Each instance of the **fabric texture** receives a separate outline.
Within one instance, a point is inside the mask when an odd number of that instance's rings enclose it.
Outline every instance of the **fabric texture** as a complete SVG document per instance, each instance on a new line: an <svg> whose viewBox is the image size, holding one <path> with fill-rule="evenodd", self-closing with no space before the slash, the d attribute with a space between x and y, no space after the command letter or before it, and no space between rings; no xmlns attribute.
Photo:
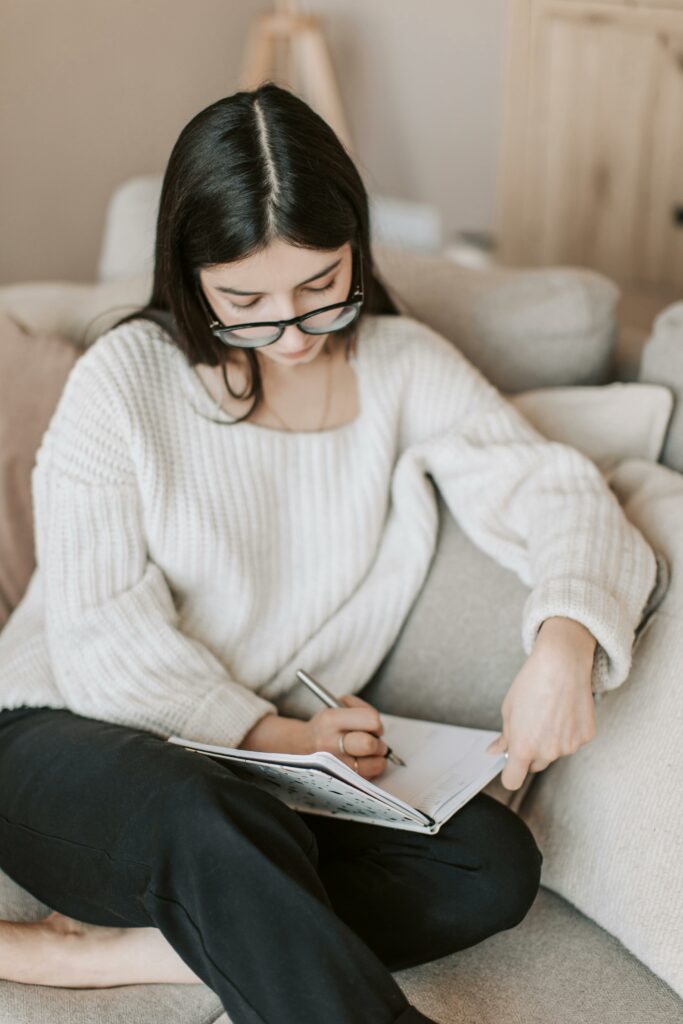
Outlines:
<svg viewBox="0 0 683 1024"><path fill-rule="evenodd" d="M618 941L561 897L542 886L533 904L521 924L490 937L484 942L429 963L398 971L394 976L408 999L422 1012L442 1024L470 1024L481 1021L518 1024L681 1024L681 999ZM2 1024L91 1024L95 1021L134 1024L236 1024L235 1019L222 1012L218 997L204 984L129 985L106 989L73 989L0 982ZM0 906L4 906L4 890L12 883L0 872Z"/></svg>
<svg viewBox="0 0 683 1024"><path fill-rule="evenodd" d="M153 266L157 216L163 179L163 174L137 175L124 181L113 192L108 203L98 266L98 281L107 283L128 277L133 274L151 273Z"/></svg>
<svg viewBox="0 0 683 1024"><path fill-rule="evenodd" d="M622 462L609 479L629 519L665 557L670 567L669 584L638 633L629 680L615 692L607 693L596 709L596 737L568 758L561 758L539 774L520 811L534 832L545 856L542 881L611 933L683 997L683 923L680 910L683 893L683 802L680 795L683 776L683 721L681 717L681 674L683 670L683 530L683 477L668 468L639 460Z"/></svg>
<svg viewBox="0 0 683 1024"><path fill-rule="evenodd" d="M383 280L400 311L428 325L454 343L466 357L479 368L490 383L511 394L540 387L603 384L612 379L618 359L616 309L620 293L615 283L597 272L584 268L549 267L528 269L494 266L484 271L454 263L448 259L392 247L374 246L373 251Z"/></svg>
<svg viewBox="0 0 683 1024"><path fill-rule="evenodd" d="M639 381L668 386L675 398L675 407L670 421L661 459L663 464L679 472L683 472L683 302L678 302L668 307L655 319L652 334L643 348L639 371Z"/></svg>
<svg viewBox="0 0 683 1024"><path fill-rule="evenodd" d="M528 421L547 438L576 448L595 462L605 474L626 458L640 458L658 462L661 453L673 407L673 394L669 388L661 385L638 383L612 383L604 386L535 389L509 396L509 400Z"/></svg>
<svg viewBox="0 0 683 1024"><path fill-rule="evenodd" d="M0 312L0 631L24 594L35 567L33 517L31 502L31 474L36 452L78 353L68 341L56 334L31 334L12 318Z"/></svg>
<svg viewBox="0 0 683 1024"><path fill-rule="evenodd" d="M359 692L390 648L427 574L439 521L430 475L457 521L476 545L530 587L520 623L522 646L529 654L543 620L562 615L582 622L597 639L592 682L596 693L618 687L628 676L634 632L656 576L655 555L639 531L628 521L598 468L578 451L541 436L449 341L411 317L367 316L362 322L355 362L362 412L351 424L319 432L285 432L247 423L227 425L229 415L218 411L196 372L162 328L141 319L104 334L77 360L42 442L32 476L37 564L26 594L0 635L0 706L44 705L150 730L237 747L253 725L286 697L291 715L307 717L320 705L296 680L295 668L304 667L336 693Z"/></svg>
<svg viewBox="0 0 683 1024"><path fill-rule="evenodd" d="M148 299L152 283L151 272L128 277L124 280L102 283L48 282L21 282L0 287L0 309L24 326L26 330L38 334L57 334L69 340L79 352L91 344L123 316L141 307Z"/></svg>
<svg viewBox="0 0 683 1024"><path fill-rule="evenodd" d="M682 1006L676 994L623 947L620 943L561 898L542 886L527 916L517 928L491 937L483 944L396 975L407 997L426 1013L445 1024L588 1024L680 1024ZM215 1024L227 1024L223 1016Z"/></svg>

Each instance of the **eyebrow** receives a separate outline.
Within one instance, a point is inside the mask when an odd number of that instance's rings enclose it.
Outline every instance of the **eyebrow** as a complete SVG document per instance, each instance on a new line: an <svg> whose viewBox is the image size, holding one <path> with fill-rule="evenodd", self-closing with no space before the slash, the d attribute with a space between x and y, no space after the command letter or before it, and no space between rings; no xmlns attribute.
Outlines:
<svg viewBox="0 0 683 1024"><path fill-rule="evenodd" d="M318 273L301 282L295 287L299 287L324 276L339 265L341 262L341 257ZM266 293L244 291L223 286L214 286L216 291L243 296L261 295Z"/></svg>

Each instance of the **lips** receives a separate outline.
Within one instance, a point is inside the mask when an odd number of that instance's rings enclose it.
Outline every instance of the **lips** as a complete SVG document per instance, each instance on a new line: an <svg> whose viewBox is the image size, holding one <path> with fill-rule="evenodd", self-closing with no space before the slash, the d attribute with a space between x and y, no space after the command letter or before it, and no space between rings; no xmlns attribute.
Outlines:
<svg viewBox="0 0 683 1024"><path fill-rule="evenodd" d="M282 353L287 358L292 358L300 356L304 354L311 349L312 345L311 347L298 351L300 352L288 353Z"/></svg>

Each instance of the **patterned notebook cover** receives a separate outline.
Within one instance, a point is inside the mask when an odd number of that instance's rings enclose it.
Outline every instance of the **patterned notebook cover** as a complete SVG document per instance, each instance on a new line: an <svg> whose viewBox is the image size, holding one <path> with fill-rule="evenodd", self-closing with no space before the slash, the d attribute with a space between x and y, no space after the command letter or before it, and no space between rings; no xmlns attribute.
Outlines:
<svg viewBox="0 0 683 1024"><path fill-rule="evenodd" d="M407 718L382 713L384 739L406 762L406 766L397 766L388 761L384 772L373 781L365 779L327 750L309 754L288 754L247 750L201 743L173 735L169 740L224 764L235 774L272 793L295 810L432 834L503 769L507 755L486 754L484 747L499 733Z"/></svg>

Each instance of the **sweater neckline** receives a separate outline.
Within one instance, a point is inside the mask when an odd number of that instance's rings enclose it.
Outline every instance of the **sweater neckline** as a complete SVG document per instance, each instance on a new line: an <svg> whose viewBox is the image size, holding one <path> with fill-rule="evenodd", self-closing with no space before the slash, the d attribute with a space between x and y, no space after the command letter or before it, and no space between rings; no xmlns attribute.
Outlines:
<svg viewBox="0 0 683 1024"><path fill-rule="evenodd" d="M219 424L228 423L232 424L233 430L256 435L298 439L321 437L340 437L358 430L367 418L365 383L366 363L362 333L359 329L356 343L357 351L349 353L349 363L353 366L356 376L359 411L354 419L342 425L318 430L290 431L246 421L237 422L230 414L218 408L195 369L189 364L185 355L176 345L172 346L180 366L183 389L193 408L204 419Z"/></svg>

